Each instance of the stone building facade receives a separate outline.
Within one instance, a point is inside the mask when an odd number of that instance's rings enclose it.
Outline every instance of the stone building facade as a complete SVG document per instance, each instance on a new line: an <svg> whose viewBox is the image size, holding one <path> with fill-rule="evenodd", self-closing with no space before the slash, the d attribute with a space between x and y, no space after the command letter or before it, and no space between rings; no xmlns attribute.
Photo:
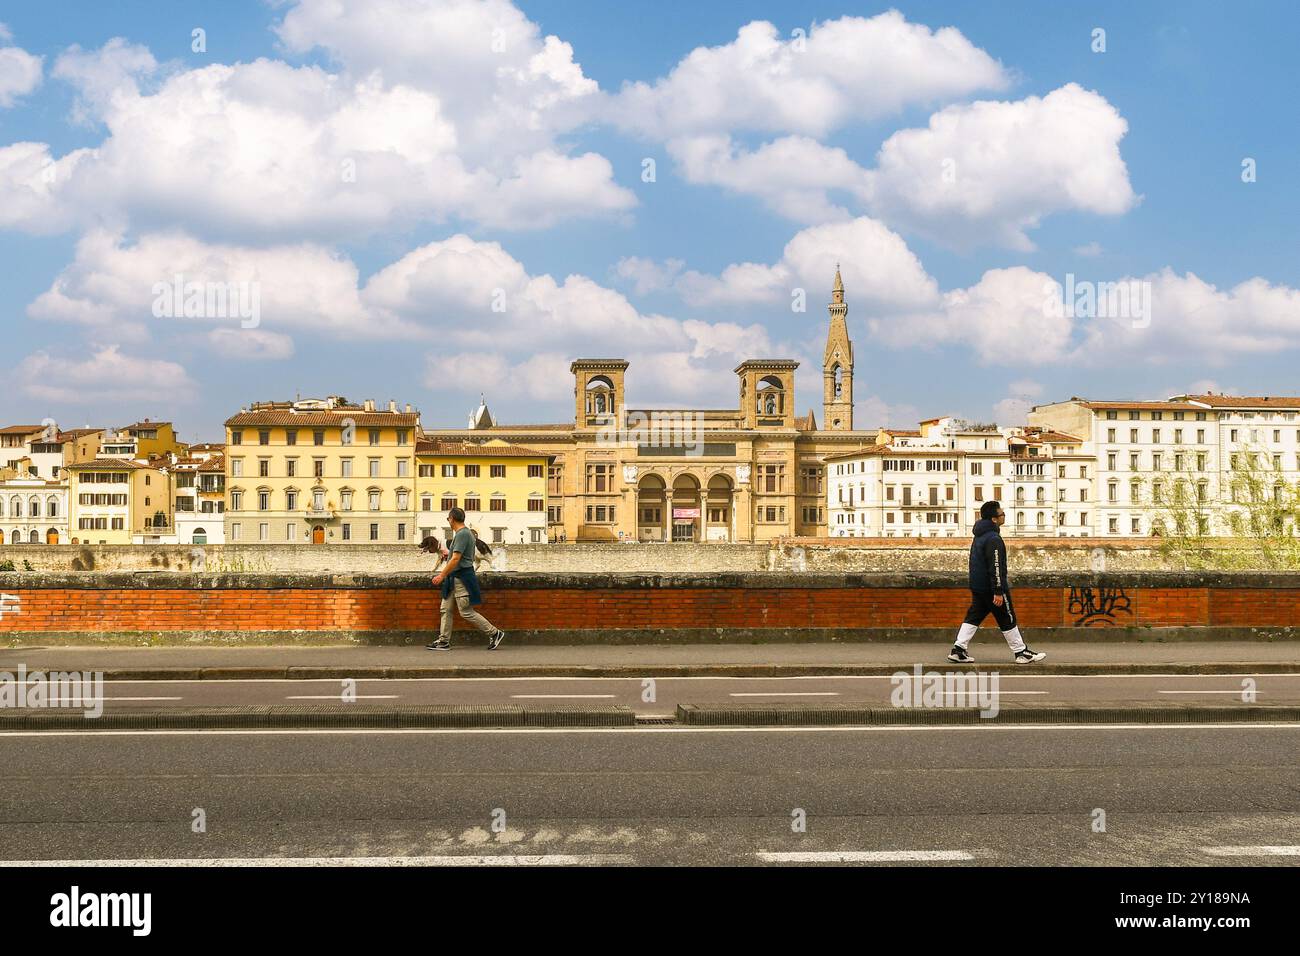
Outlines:
<svg viewBox="0 0 1300 956"><path fill-rule="evenodd" d="M818 536L827 534L825 456L874 443L876 430L858 431L853 428L853 350L847 331L844 287L836 269L824 362L823 429L813 412L797 416L793 376L799 363L786 359L750 359L737 365L737 404L735 408L686 410L628 407L626 400L628 362L620 359L577 359L570 366L574 379L574 421L535 425L500 425L482 408L466 429L430 429L424 433L428 439L479 442L497 438L554 455L548 474L548 532L551 541L760 542L791 535Z"/></svg>

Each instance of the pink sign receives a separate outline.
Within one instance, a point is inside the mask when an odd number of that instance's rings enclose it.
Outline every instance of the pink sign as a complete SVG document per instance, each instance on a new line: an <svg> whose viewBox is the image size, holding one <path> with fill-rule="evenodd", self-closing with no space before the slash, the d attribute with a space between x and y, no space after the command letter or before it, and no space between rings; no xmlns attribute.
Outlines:
<svg viewBox="0 0 1300 956"><path fill-rule="evenodd" d="M673 508L673 519L691 519L700 517L700 508Z"/></svg>

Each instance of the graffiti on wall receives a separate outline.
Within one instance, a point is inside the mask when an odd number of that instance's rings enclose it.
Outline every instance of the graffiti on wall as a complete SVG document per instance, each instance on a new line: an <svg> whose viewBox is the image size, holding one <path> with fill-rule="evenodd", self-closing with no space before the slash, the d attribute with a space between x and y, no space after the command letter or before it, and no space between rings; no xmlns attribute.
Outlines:
<svg viewBox="0 0 1300 956"><path fill-rule="evenodd" d="M1115 626L1125 622L1118 615L1133 616L1130 598L1122 587L1102 587L1084 586L1070 588L1067 610L1073 621L1074 627Z"/></svg>
<svg viewBox="0 0 1300 956"><path fill-rule="evenodd" d="M4 593L0 593L0 618L2 618L7 614L15 614L20 613L21 607L20 595Z"/></svg>

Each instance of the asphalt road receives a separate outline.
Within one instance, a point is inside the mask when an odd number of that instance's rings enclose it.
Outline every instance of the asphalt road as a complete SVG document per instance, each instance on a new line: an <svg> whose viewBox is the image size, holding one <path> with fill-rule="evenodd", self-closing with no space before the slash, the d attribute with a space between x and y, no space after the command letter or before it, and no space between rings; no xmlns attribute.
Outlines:
<svg viewBox="0 0 1300 956"><path fill-rule="evenodd" d="M7 860L265 859L485 862L744 864L817 862L1084 865L1300 864L1300 725L1215 727L1083 728L668 729L505 731L91 732L1 734L0 853ZM201 807L207 832L191 829ZM802 810L807 832L793 832ZM1103 810L1105 832L1093 830Z"/></svg>
<svg viewBox="0 0 1300 956"><path fill-rule="evenodd" d="M518 705L540 708L556 705L626 705L640 714L670 714L678 704L772 703L843 704L889 706L893 684L888 676L868 677L728 678L708 677L656 678L651 685L638 678L431 678L394 680L360 679L347 689L358 703L377 705L469 704ZM1227 705L1247 702L1243 696L1244 675L1036 676L1007 669L999 673L1000 700L1028 704L1203 703ZM275 680L105 681L105 710L134 710L175 707L336 704L344 700L344 682L333 680ZM1256 704L1300 703L1300 675L1258 675L1253 677ZM958 670L936 666L926 670Z"/></svg>

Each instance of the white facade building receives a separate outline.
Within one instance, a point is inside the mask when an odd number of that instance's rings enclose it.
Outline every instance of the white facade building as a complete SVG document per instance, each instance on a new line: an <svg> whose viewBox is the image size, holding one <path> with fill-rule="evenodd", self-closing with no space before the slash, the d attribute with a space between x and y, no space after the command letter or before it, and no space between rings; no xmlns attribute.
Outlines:
<svg viewBox="0 0 1300 956"><path fill-rule="evenodd" d="M68 486L66 478L57 480L25 475L17 477L0 478L0 532L4 544L53 544L68 543Z"/></svg>
<svg viewBox="0 0 1300 956"><path fill-rule="evenodd" d="M986 500L999 500L1008 517L1003 533L1016 536L1079 536L1091 533L1091 481L1095 469L1081 438L1054 430L972 424L952 417L923 421L918 431L881 429L877 445L826 457L828 527L831 537L966 537Z"/></svg>

